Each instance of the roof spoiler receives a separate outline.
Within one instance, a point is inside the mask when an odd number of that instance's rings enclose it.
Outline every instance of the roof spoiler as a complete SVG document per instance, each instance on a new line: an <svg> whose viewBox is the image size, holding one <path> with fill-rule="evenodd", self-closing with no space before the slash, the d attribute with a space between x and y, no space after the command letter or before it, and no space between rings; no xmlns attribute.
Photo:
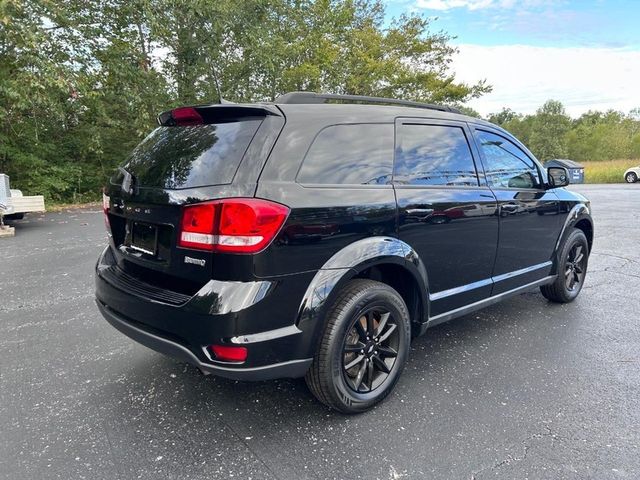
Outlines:
<svg viewBox="0 0 640 480"><path fill-rule="evenodd" d="M187 126L214 123L223 123L235 121L249 117L265 117L269 115L281 116L281 112L273 105L261 104L251 104L243 105L225 101L221 104L200 105L180 107L163 112L157 116L158 125L163 126Z"/></svg>

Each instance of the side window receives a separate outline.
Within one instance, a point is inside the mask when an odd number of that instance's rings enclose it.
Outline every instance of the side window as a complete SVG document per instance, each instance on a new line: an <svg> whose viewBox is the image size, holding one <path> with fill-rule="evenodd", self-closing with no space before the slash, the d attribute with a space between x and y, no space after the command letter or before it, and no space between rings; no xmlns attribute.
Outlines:
<svg viewBox="0 0 640 480"><path fill-rule="evenodd" d="M394 173L394 182L400 184L423 185L474 186L478 186L478 179L473 159L465 133L461 127L453 126L417 124L403 124L398 127Z"/></svg>
<svg viewBox="0 0 640 480"><path fill-rule="evenodd" d="M306 155L301 168L297 176L297 182L304 184L340 184L363 185L382 185L390 183L391 179L393 158L393 124L343 124L328 127L320 131Z"/></svg>
<svg viewBox="0 0 640 480"><path fill-rule="evenodd" d="M484 131L478 130L477 135L481 148L484 154L486 178L490 186L501 188L536 188L540 187L539 173L535 164L523 151L510 141L498 135Z"/></svg>

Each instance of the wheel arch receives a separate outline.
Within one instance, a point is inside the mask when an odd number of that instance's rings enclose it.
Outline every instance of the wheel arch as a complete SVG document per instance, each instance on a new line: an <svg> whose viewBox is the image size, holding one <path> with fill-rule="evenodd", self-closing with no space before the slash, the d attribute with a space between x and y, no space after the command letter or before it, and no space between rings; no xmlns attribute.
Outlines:
<svg viewBox="0 0 640 480"><path fill-rule="evenodd" d="M297 326L302 330L311 330L313 349L317 345L325 325L326 314L338 294L347 283L356 278L366 278L382 282L397 290L404 300L410 312L414 334L422 333L426 327L429 312L427 275L424 265L415 251L406 243L392 237L370 237L353 243L344 248L331 257L316 274L306 290L298 311Z"/></svg>
<svg viewBox="0 0 640 480"><path fill-rule="evenodd" d="M554 265L553 270L557 272L557 265L558 255L566 238L574 227L580 229L585 235L587 239L590 254L592 250L594 235L594 228L593 221L591 217L590 209L588 205L584 203L579 203L572 208L569 212L559 235L554 249L553 256Z"/></svg>
<svg viewBox="0 0 640 480"><path fill-rule="evenodd" d="M575 222L574 227L580 229L585 235L587 239L589 250L589 254L592 250L593 240L593 224L590 218L581 218Z"/></svg>
<svg viewBox="0 0 640 480"><path fill-rule="evenodd" d="M348 279L360 278L374 280L385 284L391 287L399 293L407 306L410 315L413 335L416 336L423 332L423 326L428 318L428 299L421 289L421 285L414 275L405 265L395 263L381 262L359 270L354 269L355 274Z"/></svg>

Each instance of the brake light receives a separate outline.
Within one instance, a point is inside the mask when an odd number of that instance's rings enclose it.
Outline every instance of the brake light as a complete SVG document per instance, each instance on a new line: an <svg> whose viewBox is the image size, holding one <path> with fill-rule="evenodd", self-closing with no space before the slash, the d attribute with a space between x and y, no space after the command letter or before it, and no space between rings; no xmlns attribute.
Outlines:
<svg viewBox="0 0 640 480"><path fill-rule="evenodd" d="M289 207L262 199L246 198L233 198L185 206L183 210L180 235L178 243L180 247L229 253L256 253L264 249L275 237L284 223L289 213Z"/></svg>
<svg viewBox="0 0 640 480"><path fill-rule="evenodd" d="M196 109L192 107L182 107L171 110L171 116L175 122L176 125L181 126L187 126L198 125L203 124L202 116L198 113Z"/></svg>

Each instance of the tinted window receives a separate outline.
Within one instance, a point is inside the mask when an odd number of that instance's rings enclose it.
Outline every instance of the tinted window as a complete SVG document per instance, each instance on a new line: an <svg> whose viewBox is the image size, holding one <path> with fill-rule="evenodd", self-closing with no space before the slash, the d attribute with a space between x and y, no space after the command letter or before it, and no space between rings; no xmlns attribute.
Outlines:
<svg viewBox="0 0 640 480"><path fill-rule="evenodd" d="M489 185L500 188L535 188L539 186L539 174L535 164L523 151L510 141L500 136L484 131L478 131L477 135L484 155L485 171Z"/></svg>
<svg viewBox="0 0 640 480"><path fill-rule="evenodd" d="M478 181L474 163L466 137L462 128L453 126L410 124L404 124L399 127L398 132L394 173L394 182L407 184L428 185L478 186Z"/></svg>
<svg viewBox="0 0 640 480"><path fill-rule="evenodd" d="M161 127L157 128L138 145L124 165L124 169L134 175L140 187L156 187L174 189L230 183L251 140L262 120L258 119L205 125ZM120 179L116 178L114 183L119 183Z"/></svg>
<svg viewBox="0 0 640 480"><path fill-rule="evenodd" d="M393 162L393 124L346 124L327 127L318 134L306 155L296 181L305 184L386 184L390 182Z"/></svg>

